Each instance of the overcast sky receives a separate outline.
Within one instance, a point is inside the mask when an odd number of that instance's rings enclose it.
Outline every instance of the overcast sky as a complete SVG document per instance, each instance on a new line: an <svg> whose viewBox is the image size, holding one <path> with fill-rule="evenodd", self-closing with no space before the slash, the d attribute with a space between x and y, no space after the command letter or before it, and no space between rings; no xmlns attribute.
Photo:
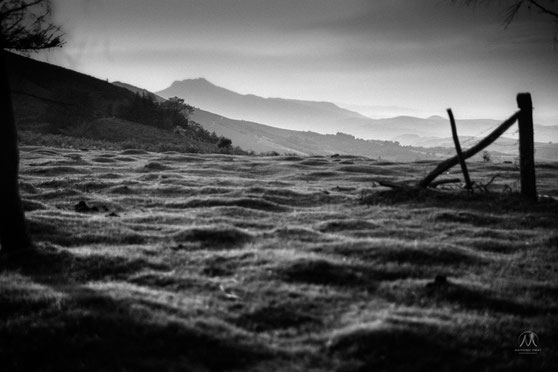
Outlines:
<svg viewBox="0 0 558 372"><path fill-rule="evenodd" d="M401 106L428 115L445 115L446 107L452 107L457 117L488 117L503 119L516 110L515 93L522 91L531 91L538 118L556 117L554 124L558 124L558 47L552 43L554 27L549 20L533 11L525 15L507 29L503 28L501 6L467 8L442 0L138 0L55 0L55 17L65 30L67 43L63 49L48 56L49 61L104 79L124 81L153 91L164 89L177 79L204 77L218 85L240 92L265 96L328 101L362 105Z"/></svg>

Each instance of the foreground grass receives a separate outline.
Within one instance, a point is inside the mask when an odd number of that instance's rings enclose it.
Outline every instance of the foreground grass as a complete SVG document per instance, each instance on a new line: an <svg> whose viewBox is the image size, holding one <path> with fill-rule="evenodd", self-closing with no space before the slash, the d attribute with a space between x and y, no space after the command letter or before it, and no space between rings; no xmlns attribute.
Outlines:
<svg viewBox="0 0 558 372"><path fill-rule="evenodd" d="M405 194L376 186L381 178L400 179L419 177L434 166L430 163L398 164L353 157L256 157L149 153L141 150L82 151L27 146L22 151L22 186L30 227L39 248L32 255L0 261L0 361L8 371L169 370L337 371L405 370L551 370L557 363L558 328L557 263L558 236L557 167L549 163L537 169L541 193L552 196L535 205L503 191L516 190L518 172L512 164L471 164L473 179L486 183L496 172L500 175L491 186L492 193L469 195L456 190ZM536 355L517 355L517 336L527 329L538 333L541 351ZM91 209L75 209L81 200Z"/></svg>

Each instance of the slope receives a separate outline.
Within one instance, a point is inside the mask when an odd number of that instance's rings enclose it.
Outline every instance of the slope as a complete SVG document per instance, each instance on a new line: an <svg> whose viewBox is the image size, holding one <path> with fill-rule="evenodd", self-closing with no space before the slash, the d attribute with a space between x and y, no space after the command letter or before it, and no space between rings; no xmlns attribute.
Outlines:
<svg viewBox="0 0 558 372"><path fill-rule="evenodd" d="M39 141L37 144L45 144L38 134L59 145L67 143L69 147L81 142L66 138L82 138L120 144L116 148L129 147L136 147L152 150L173 150L185 152L219 152L216 144L197 138L176 136L172 132L151 126L143 125L118 118L120 112L133 102L135 95L130 90L78 72L11 53L6 53L7 67L12 88L16 122L23 141L28 144Z"/></svg>
<svg viewBox="0 0 558 372"><path fill-rule="evenodd" d="M254 95L243 95L215 85L202 78L179 81L175 81L169 88L155 93L165 98L176 96L183 98L192 105L235 119L247 120L287 129L300 130L310 130L322 133L336 133L339 129L339 123L350 118L367 119L359 114L339 107L330 102L318 102L276 98L265 98Z"/></svg>
<svg viewBox="0 0 558 372"><path fill-rule="evenodd" d="M208 130L231 139L233 143L246 150L251 150L257 152L265 152L274 151L280 153L294 153L302 155L327 155L336 154L355 155L386 159L396 161L410 161L435 157L423 149L419 148L402 147L397 143L390 141L366 140L358 139L351 135L340 133L333 135L326 135L313 132L305 132L282 129L247 121L234 120L199 109L197 109L192 116L193 120L199 123Z"/></svg>
<svg viewBox="0 0 558 372"><path fill-rule="evenodd" d="M134 86L130 84L118 81L115 81L111 83L116 86L124 88L133 92L133 93L137 93L141 95L147 95L151 97L152 97L155 102L163 102L167 100L145 89Z"/></svg>
<svg viewBox="0 0 558 372"><path fill-rule="evenodd" d="M390 141L366 140L358 139L351 135L340 133L333 135L326 135L313 132L306 132L283 129L248 121L232 119L197 108L190 118L200 124L207 130L231 139L234 145L248 151L253 151L257 153L294 153L300 155L327 155L338 154L355 155L379 158L395 161L410 161L435 157L430 151L419 148L405 148L394 142ZM134 92L139 92L147 94L154 94L143 89L127 84L117 83Z"/></svg>
<svg viewBox="0 0 558 372"><path fill-rule="evenodd" d="M265 98L254 95L243 95L215 85L204 79L189 79L191 80L176 81L168 88L157 93L165 98L176 96L183 98L191 104L230 118L257 122L281 128L303 131L312 131L324 134L347 133L366 139L392 140L396 137L409 134L424 136L449 137L451 133L447 119L439 116L424 118L409 116L400 116L382 119L372 119L356 112L341 108L333 103L276 98ZM500 120L484 119L475 119L461 120L457 117L457 123L460 135L467 136L477 136L499 124ZM558 126L549 126L535 125L535 140L539 142L558 142Z"/></svg>

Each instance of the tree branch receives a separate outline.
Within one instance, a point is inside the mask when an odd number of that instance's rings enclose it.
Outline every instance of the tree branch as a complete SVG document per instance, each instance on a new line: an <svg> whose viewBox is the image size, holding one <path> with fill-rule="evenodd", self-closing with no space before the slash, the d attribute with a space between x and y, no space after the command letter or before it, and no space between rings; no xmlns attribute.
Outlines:
<svg viewBox="0 0 558 372"><path fill-rule="evenodd" d="M5 11L4 12L0 12L0 18L5 18L5 17L15 13L22 12L29 8L30 7L35 6L39 4L45 0L36 0L28 4L25 0L20 2L21 5L17 7L13 8L9 8ZM48 13L48 8L47 11Z"/></svg>
<svg viewBox="0 0 558 372"><path fill-rule="evenodd" d="M529 2L538 8L541 12L552 16L558 19L558 12L556 11L551 10L544 6L539 3L538 0L529 0Z"/></svg>

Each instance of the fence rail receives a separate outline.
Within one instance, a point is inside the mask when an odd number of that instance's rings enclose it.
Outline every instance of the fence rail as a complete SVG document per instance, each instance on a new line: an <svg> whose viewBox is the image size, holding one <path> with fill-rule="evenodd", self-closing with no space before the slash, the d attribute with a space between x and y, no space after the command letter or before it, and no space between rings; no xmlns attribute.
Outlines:
<svg viewBox="0 0 558 372"><path fill-rule="evenodd" d="M460 147L452 111L448 108L448 113L452 127L452 133L456 147L457 155L443 161L425 177L419 181L418 187L425 188L431 185L434 179L454 166L460 163L463 171L467 187L470 188L470 182L465 162L466 159L471 157L483 150L495 141L517 121L519 126L519 144L520 162L521 192L524 197L531 200L537 200L534 154L534 142L532 109L532 101L530 93L519 93L517 96L517 103L520 110L515 113L474 146L462 152Z"/></svg>

